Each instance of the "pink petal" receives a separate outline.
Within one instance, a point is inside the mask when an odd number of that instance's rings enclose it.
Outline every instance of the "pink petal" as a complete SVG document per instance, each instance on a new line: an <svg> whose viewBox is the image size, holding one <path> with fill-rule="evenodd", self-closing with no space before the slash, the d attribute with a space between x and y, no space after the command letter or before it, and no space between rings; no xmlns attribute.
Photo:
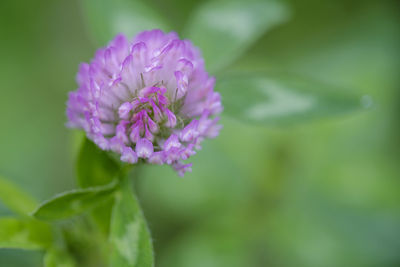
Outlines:
<svg viewBox="0 0 400 267"><path fill-rule="evenodd" d="M133 164L137 162L138 161L138 157L136 153L133 151L131 147L125 147L123 150L121 157L121 161L127 162Z"/></svg>
<svg viewBox="0 0 400 267"><path fill-rule="evenodd" d="M152 154L154 150L153 145L150 141L145 138L143 138L139 140L136 145L136 152L139 158L149 158Z"/></svg>
<svg viewBox="0 0 400 267"><path fill-rule="evenodd" d="M128 102L125 102L119 107L118 112L120 118L125 120L129 119L129 114L130 112L133 108L132 104Z"/></svg>

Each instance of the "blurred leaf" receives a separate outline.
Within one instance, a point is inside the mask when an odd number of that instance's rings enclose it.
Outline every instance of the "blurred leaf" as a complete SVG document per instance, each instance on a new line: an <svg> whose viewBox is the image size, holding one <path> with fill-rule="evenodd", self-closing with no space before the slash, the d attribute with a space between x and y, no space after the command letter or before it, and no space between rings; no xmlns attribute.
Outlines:
<svg viewBox="0 0 400 267"><path fill-rule="evenodd" d="M222 99L225 109L224 113L235 118L245 122L256 123L265 125L286 124L294 124L318 118L324 118L348 113L361 108L360 99L340 92L342 90L316 82L298 78L279 75L248 75L243 74L226 76L218 80L216 89L222 94Z"/></svg>
<svg viewBox="0 0 400 267"><path fill-rule="evenodd" d="M111 182L118 172L119 168L118 164L110 157L108 153L102 150L96 146L93 142L86 138L83 143L81 150L78 157L77 166L77 173L78 183L80 187L85 188L94 186L105 185Z"/></svg>
<svg viewBox="0 0 400 267"><path fill-rule="evenodd" d="M103 233L106 237L109 235L111 215L113 206L114 204L114 198L111 198L103 203L101 206L94 207L91 213L94 223L96 224L101 233Z"/></svg>
<svg viewBox="0 0 400 267"><path fill-rule="evenodd" d="M11 210L21 215L26 215L31 212L36 208L37 204L36 200L34 200L31 196L24 192L19 188L15 185L4 178L0 176L0 200Z"/></svg>
<svg viewBox="0 0 400 267"><path fill-rule="evenodd" d="M51 245L53 239L52 236L52 231L49 225L45 223L41 222L31 219L18 219L20 218L0 218L0 248L9 248L32 249L42 249L46 248Z"/></svg>
<svg viewBox="0 0 400 267"><path fill-rule="evenodd" d="M88 27L96 41L103 45L109 41L118 33L122 33L127 34L128 38L132 37L141 31L158 28L166 31L170 29L168 25L157 11L153 9L148 5L148 1L134 0L82 0L84 14L87 19Z"/></svg>
<svg viewBox="0 0 400 267"><path fill-rule="evenodd" d="M45 255L44 258L44 266L47 267L74 267L77 265L76 264L72 258L64 251L52 248L53 249L48 250Z"/></svg>
<svg viewBox="0 0 400 267"><path fill-rule="evenodd" d="M116 200L112 215L110 240L114 249L111 256L110 266L115 267L145 267L154 266L152 242L145 220L138 204L138 202L133 193L129 179L125 179L125 183L121 187L121 188L116 195Z"/></svg>
<svg viewBox="0 0 400 267"><path fill-rule="evenodd" d="M288 8L282 3L278 1L260 0L248 0L245 4L241 1L235 0L218 1L214 0L205 3L195 10L195 12L192 16L185 31L185 37L189 38L195 45L200 47L203 53L207 67L212 72L217 71L231 63L247 50L252 44L268 30L277 25L286 21L289 16Z"/></svg>
<svg viewBox="0 0 400 267"><path fill-rule="evenodd" d="M101 186L82 189L78 189L67 192L62 193L47 201L41 204L33 214L37 219L46 220L56 220L68 218L72 216L77 215L96 206L112 197L112 194L115 189L116 182L112 182L111 184L105 186Z"/></svg>

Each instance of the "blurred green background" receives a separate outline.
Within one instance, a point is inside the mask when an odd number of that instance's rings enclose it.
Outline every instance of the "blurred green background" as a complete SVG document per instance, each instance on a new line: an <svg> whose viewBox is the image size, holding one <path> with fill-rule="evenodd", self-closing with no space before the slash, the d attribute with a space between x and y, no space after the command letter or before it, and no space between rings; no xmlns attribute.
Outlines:
<svg viewBox="0 0 400 267"><path fill-rule="evenodd" d="M309 267L350 266L400 266L400 103L400 34L400 5L399 1L335 0L286 1L293 12L291 20L269 31L258 40L247 53L232 64L229 70L244 71L259 71L278 70L296 73L351 90L373 104L369 110L331 119L293 126L267 128L246 125L226 117L222 119L224 127L218 139L206 141L201 152L193 157L193 172L181 179L169 167L145 166L136 187L153 235L157 266L168 267L304 266ZM44 201L55 193L75 187L74 164L80 133L65 128L65 105L68 91L75 90L75 76L79 62L90 60L98 45L91 39L79 1L9 1L0 1L0 130L0 173L9 178L39 199ZM173 0L152 0L150 4L172 21L174 29L180 31L191 13L203 1ZM15 250L0 250L0 266L42 266L41 253ZM0 203L0 216L11 214Z"/></svg>

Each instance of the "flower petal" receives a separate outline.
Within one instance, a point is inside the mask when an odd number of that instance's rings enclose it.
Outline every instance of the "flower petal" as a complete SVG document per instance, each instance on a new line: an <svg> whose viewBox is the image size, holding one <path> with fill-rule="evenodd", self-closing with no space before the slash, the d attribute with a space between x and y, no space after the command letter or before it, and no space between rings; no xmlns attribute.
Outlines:
<svg viewBox="0 0 400 267"><path fill-rule="evenodd" d="M139 140L136 145L136 152L139 158L148 158L153 154L154 150L153 145L150 141L145 138L143 138Z"/></svg>
<svg viewBox="0 0 400 267"><path fill-rule="evenodd" d="M121 157L121 161L127 162L133 164L137 162L138 161L138 157L136 153L133 151L131 147L124 147Z"/></svg>

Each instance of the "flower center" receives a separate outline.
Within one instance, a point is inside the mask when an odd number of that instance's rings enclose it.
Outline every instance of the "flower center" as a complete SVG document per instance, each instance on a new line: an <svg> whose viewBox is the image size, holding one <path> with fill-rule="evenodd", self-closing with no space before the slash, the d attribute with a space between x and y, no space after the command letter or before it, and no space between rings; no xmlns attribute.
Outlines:
<svg viewBox="0 0 400 267"><path fill-rule="evenodd" d="M118 109L118 114L120 121L116 128L116 137L126 145L130 143L136 144L141 138L145 138L152 142L159 136L168 136L175 127L177 123L177 119L174 113L169 108L174 109L175 102L171 103L171 101L165 96L167 89L163 87L144 87L131 102L126 102L120 105Z"/></svg>

